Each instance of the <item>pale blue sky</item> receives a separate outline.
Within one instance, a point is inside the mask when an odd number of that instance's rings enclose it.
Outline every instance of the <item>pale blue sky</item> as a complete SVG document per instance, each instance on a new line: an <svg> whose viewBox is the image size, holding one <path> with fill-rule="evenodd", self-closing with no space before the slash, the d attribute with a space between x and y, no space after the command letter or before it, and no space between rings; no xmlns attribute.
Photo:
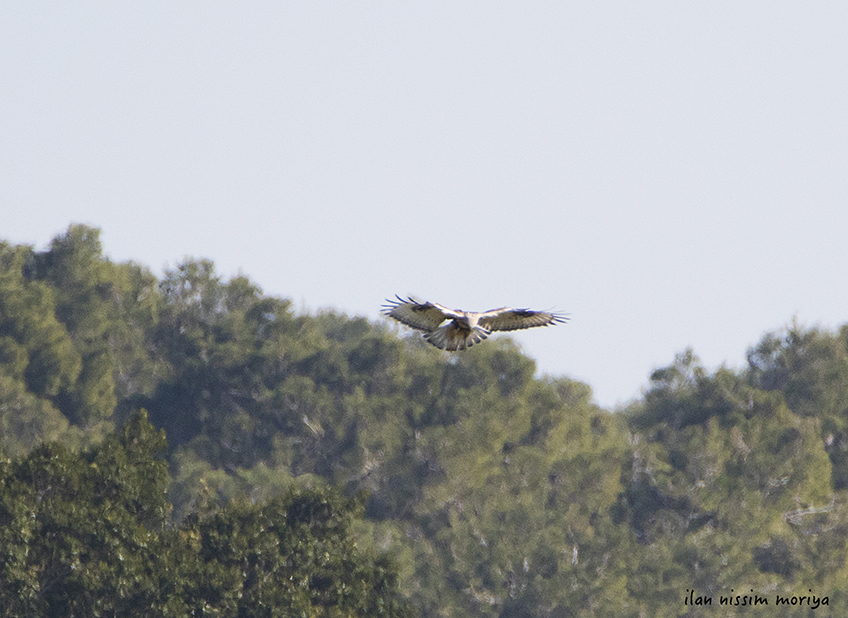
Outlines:
<svg viewBox="0 0 848 618"><path fill-rule="evenodd" d="M234 2L188 2L5 2L0 12L0 239L42 247L72 221L100 226L106 253L114 260L140 260L158 274L187 255L212 258L224 276L245 272L268 293L292 298L299 309L329 308L377 319L382 300L399 292L469 310L508 305L570 312L571 323L515 336L542 372L588 381L601 404L611 406L639 395L652 371L690 344L709 367L742 365L747 347L797 316L800 323L834 328L848 317L848 2L426 2Z"/></svg>

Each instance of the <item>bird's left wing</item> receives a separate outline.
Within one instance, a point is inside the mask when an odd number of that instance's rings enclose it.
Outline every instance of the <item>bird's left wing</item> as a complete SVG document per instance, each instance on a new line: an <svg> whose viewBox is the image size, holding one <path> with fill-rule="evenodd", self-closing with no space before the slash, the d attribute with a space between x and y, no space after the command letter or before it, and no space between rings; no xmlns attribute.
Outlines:
<svg viewBox="0 0 848 618"><path fill-rule="evenodd" d="M455 317L455 313L439 305L428 302L420 303L410 298L405 300L396 295L397 300L387 300L383 306L382 313L410 327L427 332L433 332L446 319Z"/></svg>
<svg viewBox="0 0 848 618"><path fill-rule="evenodd" d="M491 331L510 331L557 324L566 322L568 319L564 314L524 309L501 308L485 312L480 315L478 324Z"/></svg>

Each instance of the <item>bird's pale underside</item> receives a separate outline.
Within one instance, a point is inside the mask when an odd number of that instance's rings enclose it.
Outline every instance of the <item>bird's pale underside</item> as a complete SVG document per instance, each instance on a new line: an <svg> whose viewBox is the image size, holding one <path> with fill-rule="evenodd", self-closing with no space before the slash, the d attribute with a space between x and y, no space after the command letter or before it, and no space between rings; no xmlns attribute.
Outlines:
<svg viewBox="0 0 848 618"><path fill-rule="evenodd" d="M387 300L382 309L383 314L409 327L423 331L423 337L431 344L440 349L451 351L463 350L483 341L494 331L510 331L557 324L566 322L568 318L564 314L504 307L483 312L474 312L450 309L437 303L421 302L396 296L397 300Z"/></svg>

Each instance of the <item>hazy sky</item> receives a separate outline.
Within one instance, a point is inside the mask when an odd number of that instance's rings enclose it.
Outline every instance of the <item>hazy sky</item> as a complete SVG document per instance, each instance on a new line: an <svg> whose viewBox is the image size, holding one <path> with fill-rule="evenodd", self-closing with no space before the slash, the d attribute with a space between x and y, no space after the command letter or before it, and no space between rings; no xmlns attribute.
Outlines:
<svg viewBox="0 0 848 618"><path fill-rule="evenodd" d="M327 307L376 319L382 300L397 293L477 310L508 305L570 312L571 323L516 336L542 373L586 380L607 407L639 395L651 371L690 345L708 366L742 366L747 347L792 320L833 329L848 317L848 2L703 2L142 2L0 2L0 239L42 247L72 221L96 225L111 259L142 261L158 274L187 255L211 258L226 278L243 271L267 293L292 298L300 311Z"/></svg>

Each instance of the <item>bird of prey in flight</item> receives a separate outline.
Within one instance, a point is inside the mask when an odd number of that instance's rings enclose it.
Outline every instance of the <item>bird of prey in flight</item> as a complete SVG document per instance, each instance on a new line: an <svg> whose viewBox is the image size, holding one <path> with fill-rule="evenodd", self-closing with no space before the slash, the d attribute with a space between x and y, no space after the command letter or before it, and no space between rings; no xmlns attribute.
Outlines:
<svg viewBox="0 0 848 618"><path fill-rule="evenodd" d="M557 324L566 322L568 318L563 314L525 309L516 309L505 307L482 312L473 312L450 309L437 303L418 302L410 298L405 300L396 295L397 300L387 300L383 306L382 313L410 327L424 332L423 337L431 344L440 349L451 351L463 350L483 341L494 331L509 331ZM450 321L442 326L446 319Z"/></svg>

